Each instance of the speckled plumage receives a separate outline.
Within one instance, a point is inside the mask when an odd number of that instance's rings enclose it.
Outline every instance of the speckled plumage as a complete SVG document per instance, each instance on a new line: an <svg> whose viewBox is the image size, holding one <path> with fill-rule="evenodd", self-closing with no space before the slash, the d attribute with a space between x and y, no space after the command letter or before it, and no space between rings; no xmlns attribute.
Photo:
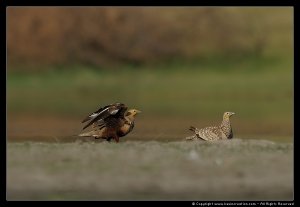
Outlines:
<svg viewBox="0 0 300 207"><path fill-rule="evenodd" d="M236 113L230 112L225 112L223 116L223 120L221 124L218 126L207 127L205 128L199 129L192 126L191 125L190 130L194 132L195 134L192 136L186 138L186 140L192 140L201 139L207 141L212 141L216 140L229 139L233 138L233 133L232 128L230 122L230 116L231 116Z"/></svg>

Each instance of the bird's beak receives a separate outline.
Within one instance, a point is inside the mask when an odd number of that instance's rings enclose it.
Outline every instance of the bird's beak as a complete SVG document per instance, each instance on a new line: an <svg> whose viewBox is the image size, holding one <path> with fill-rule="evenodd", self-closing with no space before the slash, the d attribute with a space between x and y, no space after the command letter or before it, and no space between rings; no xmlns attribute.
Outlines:
<svg viewBox="0 0 300 207"><path fill-rule="evenodd" d="M141 113L141 111L137 110L136 109L136 113Z"/></svg>
<svg viewBox="0 0 300 207"><path fill-rule="evenodd" d="M234 115L236 113L232 112L231 115Z"/></svg>

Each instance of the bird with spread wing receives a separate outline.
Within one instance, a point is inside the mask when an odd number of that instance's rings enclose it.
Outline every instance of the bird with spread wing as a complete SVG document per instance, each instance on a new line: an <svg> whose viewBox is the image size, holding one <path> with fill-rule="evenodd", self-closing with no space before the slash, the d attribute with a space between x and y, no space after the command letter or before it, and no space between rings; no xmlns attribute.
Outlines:
<svg viewBox="0 0 300 207"><path fill-rule="evenodd" d="M119 142L119 138L124 136L131 132L134 127L134 121L137 114L142 112L136 109L126 110L129 108L125 104L121 103L114 103L101 108L91 114L84 119L82 123L89 121L91 121L83 127L83 130L87 128L92 125L93 130L88 132L79 134L78 136L87 137L93 137L97 139L105 139L109 142L112 138L117 142Z"/></svg>

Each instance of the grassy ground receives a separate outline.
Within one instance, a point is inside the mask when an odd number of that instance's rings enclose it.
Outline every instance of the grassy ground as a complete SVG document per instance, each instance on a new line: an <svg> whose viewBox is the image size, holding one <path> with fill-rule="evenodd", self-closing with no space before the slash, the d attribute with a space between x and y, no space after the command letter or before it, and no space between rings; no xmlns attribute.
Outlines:
<svg viewBox="0 0 300 207"><path fill-rule="evenodd" d="M199 141L191 142L159 142L123 141L119 144L104 142L97 143L89 141L77 141L70 143L43 143L35 142L7 143L7 200L293 200L293 145L261 140L250 140L234 139L232 140L215 142L211 143Z"/></svg>
<svg viewBox="0 0 300 207"><path fill-rule="evenodd" d="M125 67L112 72L96 70L90 67L54 68L46 72L36 73L8 73L7 82L7 105L8 133L9 137L16 135L24 136L34 134L41 137L50 134L54 136L67 136L78 132L81 128L80 121L88 114L96 110L101 106L118 101L125 103L130 107L137 108L143 112L138 118L135 130L138 136L149 137L166 136L175 137L189 135L187 130L190 125L201 127L220 124L224 111L232 111L236 113L232 120L235 135L239 137L261 138L274 137L278 140L291 141L293 134L293 84L292 61L288 59L270 58L252 58L227 60L221 59L199 60L195 62L186 63L180 62L168 65L140 67ZM44 128L50 129L45 133ZM54 124L57 128L53 128Z"/></svg>

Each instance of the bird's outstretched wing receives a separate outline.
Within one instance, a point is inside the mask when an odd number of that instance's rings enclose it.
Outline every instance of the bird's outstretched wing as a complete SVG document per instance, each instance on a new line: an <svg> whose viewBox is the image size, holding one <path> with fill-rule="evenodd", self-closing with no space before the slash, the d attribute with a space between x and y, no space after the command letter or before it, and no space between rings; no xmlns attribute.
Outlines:
<svg viewBox="0 0 300 207"><path fill-rule="evenodd" d="M83 127L83 129L84 129L96 122L99 122L105 119L110 116L118 117L123 116L127 109L127 107L125 104L119 103L114 103L101 108L91 114L85 118L82 122L83 123L89 120L91 120L88 124Z"/></svg>

